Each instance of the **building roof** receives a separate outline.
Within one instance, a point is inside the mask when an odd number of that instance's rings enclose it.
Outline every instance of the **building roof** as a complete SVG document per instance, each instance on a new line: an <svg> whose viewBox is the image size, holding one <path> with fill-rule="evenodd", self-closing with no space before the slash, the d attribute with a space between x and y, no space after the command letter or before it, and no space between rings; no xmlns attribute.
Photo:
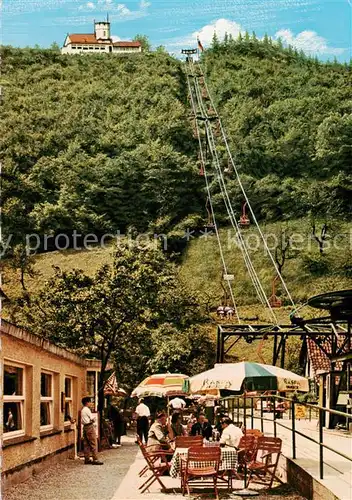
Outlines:
<svg viewBox="0 0 352 500"><path fill-rule="evenodd" d="M95 34L69 34L68 36L71 42L72 43L87 44L91 44L102 43L97 41Z"/></svg>
<svg viewBox="0 0 352 500"><path fill-rule="evenodd" d="M137 41L121 41L113 42L110 40L98 40L94 34L69 34L68 37L72 44L90 44L88 45L97 44L111 44L111 42L114 46L121 47L130 47L139 48L141 45L141 43Z"/></svg>
<svg viewBox="0 0 352 500"><path fill-rule="evenodd" d="M137 41L119 41L113 43L114 46L123 47L132 47L139 48L141 45L141 43Z"/></svg>
<svg viewBox="0 0 352 500"><path fill-rule="evenodd" d="M53 355L66 359L79 365L94 369L94 368L101 369L101 364L100 360L87 358L76 354L69 350L58 346L48 340L11 323L6 320L2 319L0 330L1 336L7 335L25 343L33 345L36 348L47 351ZM113 368L112 363L108 363L107 369Z"/></svg>

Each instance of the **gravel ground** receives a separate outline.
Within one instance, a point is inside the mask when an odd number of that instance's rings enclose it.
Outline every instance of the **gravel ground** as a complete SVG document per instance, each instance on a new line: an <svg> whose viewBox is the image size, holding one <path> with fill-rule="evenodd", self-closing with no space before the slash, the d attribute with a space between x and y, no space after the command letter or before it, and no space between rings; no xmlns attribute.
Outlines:
<svg viewBox="0 0 352 500"><path fill-rule="evenodd" d="M98 455L105 464L101 466L87 466L80 460L68 460L44 471L7 491L4 495L4 500L111 500L130 466L134 462L137 452L137 447L131 438L125 438L125 443L121 448L104 451Z"/></svg>

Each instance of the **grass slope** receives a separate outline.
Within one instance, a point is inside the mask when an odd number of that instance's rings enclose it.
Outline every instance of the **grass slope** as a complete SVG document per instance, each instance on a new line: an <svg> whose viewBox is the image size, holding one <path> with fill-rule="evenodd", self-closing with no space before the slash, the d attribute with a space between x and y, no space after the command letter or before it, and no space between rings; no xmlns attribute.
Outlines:
<svg viewBox="0 0 352 500"><path fill-rule="evenodd" d="M309 220L297 220L285 226L287 234L300 234L305 238L301 250L291 250L283 270L285 281L296 304L302 304L310 296L332 290L351 288L352 283L350 269L352 260L349 236L352 229L352 224L336 224L336 230L328 241L330 246L320 257L317 244L311 240ZM218 244L215 236L191 240L184 254L180 267L180 275L190 288L206 298L214 322L206 328L215 340L217 319L214 311L224 298L222 283L222 268ZM240 250L233 242L233 234L227 229L222 229L220 233L228 271L234 274L233 291L238 304L239 315L242 323L271 323L271 319L267 311L258 303L253 286L248 276ZM79 251L54 252L36 256L34 268L37 275L33 278L26 277L26 284L30 293L34 293L45 285L46 280L53 274L53 266L58 266L64 270L81 269L91 275L102 265L112 261L112 247ZM238 359L271 362L272 357L272 344L269 339L261 343L247 344L241 341L228 353ZM254 266L260 277L267 295L271 294L271 282L274 275L274 269L262 246L255 251L251 250L251 256ZM11 298L19 297L21 293L19 273L7 268L5 274L4 292ZM274 311L280 324L289 323L289 315L293 308L279 285L277 295L281 296L285 306ZM296 368L299 343L299 339L290 341L287 347L286 357L288 367ZM277 222L263 228L265 233L273 238L283 230L283 226ZM243 234L249 243L256 241L256 230L252 227ZM5 316L10 317L10 307L5 303ZM334 248L332 244L333 240L339 245L339 249ZM315 313L305 308L305 315Z"/></svg>

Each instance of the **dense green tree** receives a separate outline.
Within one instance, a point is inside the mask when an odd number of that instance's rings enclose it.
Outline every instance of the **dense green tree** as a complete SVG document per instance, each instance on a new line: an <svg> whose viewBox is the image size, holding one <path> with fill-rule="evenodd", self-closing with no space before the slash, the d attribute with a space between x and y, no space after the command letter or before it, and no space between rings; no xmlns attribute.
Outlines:
<svg viewBox="0 0 352 500"><path fill-rule="evenodd" d="M146 35L137 34L133 39L133 41L138 41L140 42L142 46L142 50L145 52L150 52L151 48L151 45L149 39Z"/></svg>
<svg viewBox="0 0 352 500"><path fill-rule="evenodd" d="M285 219L299 217L312 210L316 214L333 213L348 217L351 212L351 205L347 197L350 192L348 181L343 188L342 175L349 179L352 137L351 124L350 74L342 64L316 64L302 53L295 52L292 47L285 48L279 39L277 44L269 45L267 36L262 42L256 41L239 38L235 44L230 46L221 43L216 53L210 48L204 56L209 86L225 128L233 156L242 176L247 175L252 179L248 193L258 216L267 220ZM228 178L228 188L233 194L233 203L240 210L241 198L236 187L236 180ZM221 210L221 203L216 203L217 210ZM212 188L217 193L216 183Z"/></svg>
<svg viewBox="0 0 352 500"><path fill-rule="evenodd" d="M129 388L157 366L178 370L184 367L187 360L207 366L209 362L209 351L213 351L212 344L206 335L199 336L195 324L205 320L198 299L188 293L179 282L174 268L154 245L120 241L115 250L113 264L101 267L92 277L77 269L69 272L56 268L55 273L39 294L32 300L30 307L26 306L21 311L22 322L30 329L61 346L72 349L81 354L98 358L101 362L102 368L99 380L99 411L102 411L104 402L103 389L106 378L106 370L109 363L114 361L120 381L126 384ZM163 341L158 338L162 331L166 333L165 342L170 348L171 336L180 343L179 350L179 369L174 358L160 360L160 349L165 349ZM190 352L187 346L188 342L194 343Z"/></svg>
<svg viewBox="0 0 352 500"><path fill-rule="evenodd" d="M54 47L45 51L38 48L18 49L3 47L2 83L4 88L3 117L0 127L0 148L3 159L2 196L3 239L10 237L12 245L22 244L25 233L71 234L74 229L80 232L123 232L131 225L143 232L158 219L169 220L168 232L191 214L206 216L204 182L197 174L197 141L193 138L191 124L188 118L187 87L182 63L160 50L136 57L108 58L101 55L84 58L61 55ZM215 34L212 47L203 54L209 85L228 137L233 156L248 184L249 193L259 218L269 220L294 218L309 212L319 215L325 212L348 216L351 210L350 189L351 126L350 71L346 65L321 63L265 37L262 42L247 34L245 38L240 34L235 42L230 36L221 42ZM243 199L234 177L228 176L226 181L238 211ZM212 184L215 205L221 219L227 221L216 180ZM219 151L222 163L227 161L224 151Z"/></svg>
<svg viewBox="0 0 352 500"><path fill-rule="evenodd" d="M0 147L5 160L3 164L2 202L3 212L3 237L11 236L13 245L23 242L24 235L28 233L71 234L75 228L78 232L124 231L131 224L143 232L152 221L166 213L170 214L172 223L178 223L192 210L197 212L202 194L195 166L196 146L187 117L186 102L186 91L180 62L161 51L137 57L109 58L93 55L87 58L61 56L55 50L19 49L4 47L3 52L6 98L3 107L3 119L1 125Z"/></svg>

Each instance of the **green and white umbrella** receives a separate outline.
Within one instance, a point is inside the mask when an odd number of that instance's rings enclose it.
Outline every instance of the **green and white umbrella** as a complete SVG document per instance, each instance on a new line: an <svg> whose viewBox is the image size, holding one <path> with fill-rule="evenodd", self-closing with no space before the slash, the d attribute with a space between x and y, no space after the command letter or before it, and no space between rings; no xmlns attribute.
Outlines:
<svg viewBox="0 0 352 500"><path fill-rule="evenodd" d="M216 394L222 391L227 391L240 393L246 391L278 391L282 392L297 391L307 392L309 388L307 379L294 373L275 366L248 362L241 362L233 364L229 363L223 364L216 364L214 368L189 378L184 383L184 390L191 394Z"/></svg>

